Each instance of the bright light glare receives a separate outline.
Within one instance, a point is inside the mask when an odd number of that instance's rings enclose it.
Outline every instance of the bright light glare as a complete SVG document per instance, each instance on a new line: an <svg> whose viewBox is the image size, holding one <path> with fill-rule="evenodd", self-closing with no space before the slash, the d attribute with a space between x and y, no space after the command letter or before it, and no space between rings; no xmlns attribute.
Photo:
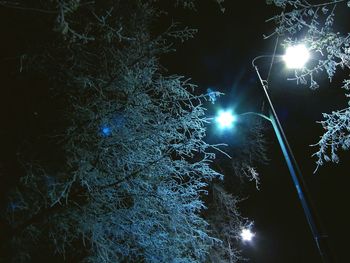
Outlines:
<svg viewBox="0 0 350 263"><path fill-rule="evenodd" d="M221 129L230 128L235 120L236 122L236 117L229 111L221 111L217 117L216 116L216 121Z"/></svg>
<svg viewBox="0 0 350 263"><path fill-rule="evenodd" d="M242 229L241 233L240 235L243 241L251 241L254 236L254 233L251 232L250 229Z"/></svg>
<svg viewBox="0 0 350 263"><path fill-rule="evenodd" d="M295 46L291 46L287 48L286 53L283 57L283 59L285 62L287 67L293 69L299 69L303 68L310 57L309 51L306 47L305 45L301 44Z"/></svg>

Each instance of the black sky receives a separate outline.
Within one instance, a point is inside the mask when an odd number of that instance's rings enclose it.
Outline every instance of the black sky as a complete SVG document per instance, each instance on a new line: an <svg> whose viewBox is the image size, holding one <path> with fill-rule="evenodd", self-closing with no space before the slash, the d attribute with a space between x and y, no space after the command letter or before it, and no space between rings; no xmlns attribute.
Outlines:
<svg viewBox="0 0 350 263"><path fill-rule="evenodd" d="M227 94L216 103L216 107L232 107L238 113L249 111L260 111L263 95L257 77L251 65L251 60L256 56L273 53L275 39L263 40L263 34L269 34L273 29L273 24L263 22L278 10L262 1L226 1L226 10L223 15L213 1L201 1L197 12L176 11L169 16L174 20L199 29L197 37L179 46L176 53L168 56L164 62L171 73L176 72L192 78L201 91L211 88ZM314 91L285 79L292 74L286 70L280 62L273 65L270 83L270 94L278 115L304 177L323 229L329 236L329 245L336 262L347 262L347 237L350 233L347 227L350 218L346 210L350 196L348 188L350 180L350 152L340 153L341 161L338 165L328 164L320 168L317 174L313 174L315 167L315 160L310 156L317 150L308 145L316 143L322 133L320 125L314 122L322 119L322 113L347 107L347 102L343 92L337 85L341 79L334 79L331 84L324 76L320 76L320 88ZM253 185L246 187L244 194L250 198L241 204L242 213L255 221L256 238L254 243L242 245L243 253L254 262L321 262L313 237L309 229L281 151L271 128L266 135L269 142L269 165L259 167L261 178L261 191L256 191ZM235 134L233 132L220 138L234 149ZM258 64L262 74L266 77L269 65L268 61L262 61ZM215 107L211 107L209 114L215 115ZM230 172L229 165L224 174L229 177ZM280 55L283 51L280 46L277 51ZM208 134L212 138L219 135ZM340 20L346 24L345 18Z"/></svg>

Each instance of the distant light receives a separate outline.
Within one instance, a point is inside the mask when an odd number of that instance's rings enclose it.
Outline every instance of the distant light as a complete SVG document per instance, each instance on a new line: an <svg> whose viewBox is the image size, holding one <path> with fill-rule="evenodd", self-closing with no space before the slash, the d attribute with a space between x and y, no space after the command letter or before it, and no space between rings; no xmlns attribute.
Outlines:
<svg viewBox="0 0 350 263"><path fill-rule="evenodd" d="M241 233L240 234L241 237L243 241L251 241L254 236L255 236L254 233L252 233L250 229L242 229Z"/></svg>
<svg viewBox="0 0 350 263"><path fill-rule="evenodd" d="M103 126L101 130L103 135L105 136L109 136L111 133L111 129L109 127L105 126L104 127Z"/></svg>
<svg viewBox="0 0 350 263"><path fill-rule="evenodd" d="M236 116L231 113L231 111L221 111L216 118L216 121L221 129L229 128L233 126L232 125L236 120Z"/></svg>
<svg viewBox="0 0 350 263"><path fill-rule="evenodd" d="M207 93L209 97L209 101L213 104L216 102L218 95L217 93L210 88L208 88L207 91Z"/></svg>
<svg viewBox="0 0 350 263"><path fill-rule="evenodd" d="M293 69L299 69L303 68L309 59L310 58L310 54L308 49L307 49L305 45L301 44L295 46L291 46L287 48L286 53L283 57L283 59L285 62L287 67Z"/></svg>

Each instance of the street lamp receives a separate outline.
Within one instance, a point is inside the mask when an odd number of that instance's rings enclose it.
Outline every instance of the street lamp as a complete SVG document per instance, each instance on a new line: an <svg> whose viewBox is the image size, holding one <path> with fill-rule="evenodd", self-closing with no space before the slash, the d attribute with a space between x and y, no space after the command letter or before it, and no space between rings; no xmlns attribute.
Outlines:
<svg viewBox="0 0 350 263"><path fill-rule="evenodd" d="M231 128L233 124L236 120L236 116L230 110L226 110L224 111L220 111L215 120L221 130L222 129Z"/></svg>
<svg viewBox="0 0 350 263"><path fill-rule="evenodd" d="M260 113L252 112L247 112L235 115L230 111L221 111L217 117L216 121L221 129L231 128L234 122L237 120L238 116L249 115L255 115L263 118L267 120L271 123L277 138L290 173L306 218L323 262L333 262L328 248L326 239L328 236L324 234L321 234L319 222L316 219L316 215L312 206L309 194L308 192L299 167L283 130L273 105L268 92L268 81L263 79L255 62L257 60L261 58L270 58L274 59L275 55L271 56L260 56L253 59L252 64L256 72L262 87L269 106L269 116ZM281 56L285 62L288 68L302 68L310 57L309 53L305 46L301 45L287 48L287 53L283 56ZM241 236L244 241L244 236L248 237L248 231L242 231Z"/></svg>
<svg viewBox="0 0 350 263"><path fill-rule="evenodd" d="M252 240L255 235L254 232L253 234L249 228L245 228L241 230L240 236L243 241L252 241Z"/></svg>
<svg viewBox="0 0 350 263"><path fill-rule="evenodd" d="M260 56L253 59L252 65L256 72L268 103L269 109L269 117L256 113L252 113L261 116L270 121L272 125L279 143L286 162L301 204L309 226L317 246L319 252L323 262L333 262L326 241L327 235L321 234L319 222L316 219L316 214L312 208L310 197L308 192L300 170L290 146L283 130L273 105L268 92L268 81L263 79L255 62L258 59L265 57L272 57L270 56ZM286 63L287 67L292 68L302 68L309 58L310 56L308 51L305 46L301 45L288 48L286 53L283 57L283 59ZM272 63L275 56L273 54L272 59Z"/></svg>
<svg viewBox="0 0 350 263"><path fill-rule="evenodd" d="M309 59L310 58L310 54L308 49L305 45L301 44L297 44L299 45L291 46L287 47L285 55L283 55L283 59L286 64L287 68L294 69L299 69L303 68Z"/></svg>

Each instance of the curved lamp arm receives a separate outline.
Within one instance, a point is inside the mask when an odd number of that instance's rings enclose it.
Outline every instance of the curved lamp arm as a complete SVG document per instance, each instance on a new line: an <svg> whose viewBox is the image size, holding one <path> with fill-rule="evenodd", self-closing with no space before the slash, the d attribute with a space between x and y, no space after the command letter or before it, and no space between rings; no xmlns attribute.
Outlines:
<svg viewBox="0 0 350 263"><path fill-rule="evenodd" d="M263 114L254 112L246 112L244 113L238 114L238 116L251 115L253 115L261 117L267 120L271 123L272 123L272 120L270 118Z"/></svg>
<svg viewBox="0 0 350 263"><path fill-rule="evenodd" d="M256 66L255 62L260 59L263 58L281 58L284 56L280 55L262 55L255 57L252 61L252 63L251 61L253 67L257 67Z"/></svg>

